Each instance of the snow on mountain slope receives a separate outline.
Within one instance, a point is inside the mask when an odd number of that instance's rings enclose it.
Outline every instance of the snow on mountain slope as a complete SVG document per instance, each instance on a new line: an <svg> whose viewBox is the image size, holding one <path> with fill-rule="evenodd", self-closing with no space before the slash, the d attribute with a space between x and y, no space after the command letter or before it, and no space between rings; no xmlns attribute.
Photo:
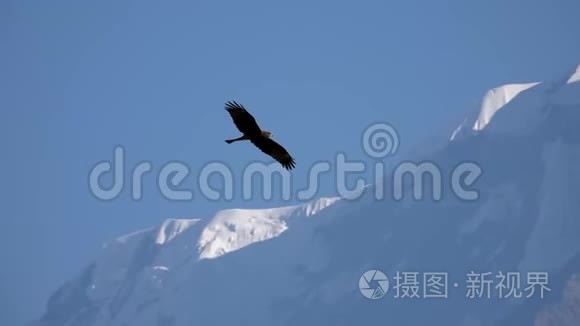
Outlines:
<svg viewBox="0 0 580 326"><path fill-rule="evenodd" d="M488 125L498 111L504 108L517 96L521 93L539 84L537 81L533 83L513 84L509 84L498 87L488 91L481 101L480 106L466 117L462 123L454 130L449 140L454 140L462 134L468 134L481 131Z"/></svg>
<svg viewBox="0 0 580 326"><path fill-rule="evenodd" d="M168 220L160 227L137 232L108 243L99 258L75 280L66 284L53 295L38 326L92 326L279 325L363 325L380 323L398 325L530 325L539 320L570 320L570 316L557 315L580 310L569 285L570 278L580 271L580 193L577 186L580 181L580 82L575 82L577 71L555 81L499 87L489 92L476 112L471 112L448 143L429 154L427 160L436 163L446 177L459 162L476 162L484 171L475 186L480 196L477 201L465 201L454 196L449 183L443 185L444 200L401 201L373 199L374 186L367 186L360 200L322 199L309 204L262 210L225 210L208 220ZM467 298L466 273L473 272L550 272L550 290L544 299ZM448 299L395 298L395 272L446 272L449 278ZM358 288L359 277L368 269L378 269L386 273L392 285L386 296L375 301L364 298ZM522 274L522 291L525 286L526 275Z"/></svg>
<svg viewBox="0 0 580 326"><path fill-rule="evenodd" d="M571 84L580 81L580 65L578 65L575 70L573 74L570 76L566 82L567 84Z"/></svg>
<svg viewBox="0 0 580 326"><path fill-rule="evenodd" d="M278 235L287 229L292 219L302 216L307 217L315 214L330 205L336 202L339 198L323 198L309 204L270 209L254 210L245 210L239 209L222 211L218 213L204 229L199 240L200 258L215 258L227 253L241 248L252 243L269 239Z"/></svg>
<svg viewBox="0 0 580 326"><path fill-rule="evenodd" d="M504 107L515 97L522 92L534 86L538 85L538 83L527 83L523 84L509 84L490 90L484 98L477 119L472 127L473 130L479 131L484 129L498 110Z"/></svg>
<svg viewBox="0 0 580 326"><path fill-rule="evenodd" d="M575 83L580 81L580 65L575 68L571 75L567 76L560 81L545 83L538 82L515 84L509 84L497 87L487 92L477 109L468 114L462 123L451 134L450 140L455 140L463 135L476 133L486 128L498 113L504 116L494 125L490 126L491 132L508 133L517 133L526 132L522 128L529 130L534 128L546 115L551 107L563 107L578 105L580 98ZM537 88L532 92L527 92L532 88ZM519 110L525 110L525 112L516 112ZM510 103L517 97L516 102Z"/></svg>

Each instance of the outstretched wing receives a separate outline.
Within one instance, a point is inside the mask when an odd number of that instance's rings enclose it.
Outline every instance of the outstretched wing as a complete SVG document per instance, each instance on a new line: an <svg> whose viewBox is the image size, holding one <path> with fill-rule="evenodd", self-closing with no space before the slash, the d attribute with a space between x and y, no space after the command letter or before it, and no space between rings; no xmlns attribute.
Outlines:
<svg viewBox="0 0 580 326"><path fill-rule="evenodd" d="M290 170L295 167L295 161L287 151L286 149L272 139L264 137L251 138L251 142L263 152L268 155L272 157L282 165L285 169Z"/></svg>
<svg viewBox="0 0 580 326"><path fill-rule="evenodd" d="M228 101L225 105L226 109L230 115L237 129L245 135L252 137L253 136L258 136L261 134L261 130L253 116L241 105L233 101Z"/></svg>

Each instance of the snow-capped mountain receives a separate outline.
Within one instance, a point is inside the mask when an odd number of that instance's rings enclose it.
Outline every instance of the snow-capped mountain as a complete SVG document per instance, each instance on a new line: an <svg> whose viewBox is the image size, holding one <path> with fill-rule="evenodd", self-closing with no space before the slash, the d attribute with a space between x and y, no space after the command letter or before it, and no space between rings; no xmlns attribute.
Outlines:
<svg viewBox="0 0 580 326"><path fill-rule="evenodd" d="M483 172L474 186L480 195L477 200L467 201L454 196L449 184L445 182L442 200L397 201L392 199L375 200L373 186L365 188L363 200L325 198L304 205L258 210L225 210L206 220L168 220L158 227L123 236L105 246L101 255L76 279L62 286L49 300L46 313L36 324L45 326L276 325L365 325L373 324L416 325L579 325L580 224L580 100L580 67L555 81L508 85L489 90L476 111L469 111L461 124L449 132L445 145L429 153L428 160L437 164L446 178L460 162L476 162ZM495 275L508 272L519 273L518 289L525 291L528 273L546 273L550 279L544 296L499 298ZM378 269L387 275L391 284L380 299L370 301L361 294L359 283L364 271ZM492 272L491 297L469 297L468 274ZM426 298L424 275L432 272L446 273L447 298ZM396 288L395 284L415 279L396 280L397 272L419 273L417 283L409 282L406 288ZM404 289L412 294L415 288L418 297L404 297Z"/></svg>
<svg viewBox="0 0 580 326"><path fill-rule="evenodd" d="M307 204L267 209L233 209L220 211L212 219L170 219L158 226L122 236L104 245L101 255L85 271L79 282L66 284L51 298L48 304L49 310L43 318L43 323L58 325L70 324L75 325L95 324L112 325L123 319L123 323L133 323L132 316L123 317L125 310L142 309L150 301L157 301L163 288L172 283L186 282L190 269L206 260L211 260L253 244L278 236L289 227L321 212L330 206L339 202L341 198L322 198ZM94 304L108 306L102 312ZM74 314L71 320L67 320L70 313Z"/></svg>

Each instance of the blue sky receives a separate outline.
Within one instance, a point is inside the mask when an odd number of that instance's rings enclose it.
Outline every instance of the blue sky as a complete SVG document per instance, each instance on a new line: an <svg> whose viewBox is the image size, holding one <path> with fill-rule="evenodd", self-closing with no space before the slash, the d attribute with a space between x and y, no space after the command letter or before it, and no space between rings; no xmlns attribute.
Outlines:
<svg viewBox="0 0 580 326"><path fill-rule="evenodd" d="M222 140L239 135L223 108L223 102L234 99L245 105L268 130L295 155L298 165L293 175L298 185L304 185L309 165L344 152L351 159L368 160L360 145L362 130L375 121L386 121L397 128L405 151L473 106L486 89L510 82L526 82L547 79L580 63L578 1L306 1L276 2L264 1L109 1L89 2L68 1L44 2L3 1L0 5L0 87L2 162L2 214L0 224L0 324L16 324L40 313L48 294L94 258L103 242L133 230L158 224L167 217L210 217L216 210L234 207L267 207L285 204L280 200L210 201L197 196L191 202L171 202L161 197L152 178L146 178L144 200L132 202L127 191L111 203L99 201L90 194L87 181L90 168L101 160L111 160L114 147L121 144L126 150L128 167L144 160L153 162L155 173L164 163L175 160L187 163L195 176L207 162L222 161L239 173L248 162L270 160L248 144L227 145ZM332 178L322 179L321 196L334 195ZM195 185L193 175L185 183Z"/></svg>

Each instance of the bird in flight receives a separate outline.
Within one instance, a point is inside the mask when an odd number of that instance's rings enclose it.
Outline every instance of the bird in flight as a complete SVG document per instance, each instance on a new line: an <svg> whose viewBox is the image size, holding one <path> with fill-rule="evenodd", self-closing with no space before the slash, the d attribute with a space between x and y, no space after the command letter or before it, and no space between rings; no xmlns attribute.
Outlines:
<svg viewBox="0 0 580 326"><path fill-rule="evenodd" d="M237 141L248 140L264 153L270 156L280 163L285 169L290 170L295 167L295 162L292 156L288 153L286 149L272 139L272 133L261 129L252 115L241 105L233 101L229 101L224 105L230 115L236 127L243 135L237 138L225 140L226 143L230 144Z"/></svg>

